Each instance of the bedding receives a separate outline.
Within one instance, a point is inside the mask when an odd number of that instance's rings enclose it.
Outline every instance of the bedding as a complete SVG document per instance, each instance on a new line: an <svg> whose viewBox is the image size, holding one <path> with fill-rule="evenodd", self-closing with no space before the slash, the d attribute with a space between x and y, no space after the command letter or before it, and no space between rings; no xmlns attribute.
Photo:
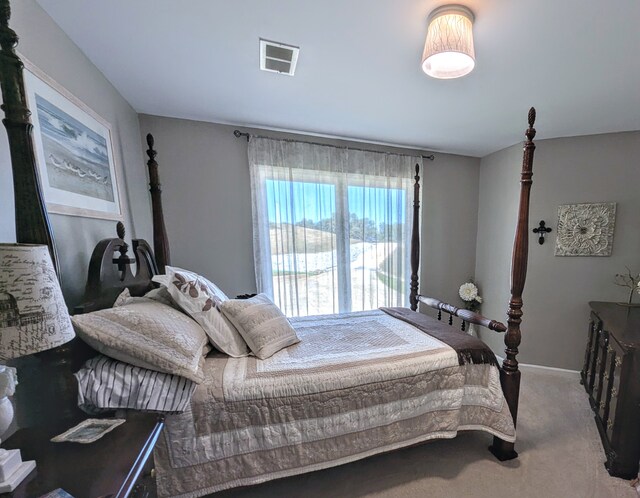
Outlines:
<svg viewBox="0 0 640 498"><path fill-rule="evenodd" d="M399 307L390 308L384 307L381 310L391 316L400 320L407 322L423 332L443 341L454 349L458 357L460 366L467 363L488 364L498 367L498 362L492 350L478 338L456 330L440 321L434 320L428 316L423 314L414 312L407 308Z"/></svg>
<svg viewBox="0 0 640 498"><path fill-rule="evenodd" d="M183 313L169 306L150 300L144 299L138 302L85 314L71 316L71 319L77 334L90 346L109 357L144 368L185 377L197 383L202 382L203 353L208 344L207 336L200 325Z"/></svg>
<svg viewBox="0 0 640 498"><path fill-rule="evenodd" d="M88 360L80 370L74 374L78 383L78 406L87 413L92 415L119 409L130 409L149 412L166 413L180 413L188 407L192 395L196 387L195 383L183 377L150 370L114 360L103 355L99 355Z"/></svg>
<svg viewBox="0 0 640 498"><path fill-rule="evenodd" d="M167 274L154 276L153 281L160 284L166 288L173 299L183 311L201 325L213 346L220 351L234 357L240 357L249 355L249 348L240 334L229 320L219 310L220 303L229 299L217 286L204 277L193 272L175 267L167 266L165 270Z"/></svg>
<svg viewBox="0 0 640 498"><path fill-rule="evenodd" d="M301 341L263 360L254 357L232 358L219 354L209 355L204 366L205 380L195 391L189 407L182 414L167 416L165 429L155 449L158 493L161 497L196 497L231 487L247 485L342 464L378 453L437 438L452 438L461 430L482 430L511 442L515 440L514 424L501 389L498 369L491 363L461 362L455 349L406 322L379 311L319 317L296 318L291 321Z"/></svg>
<svg viewBox="0 0 640 498"><path fill-rule="evenodd" d="M259 294L247 299L237 299L224 301L220 306L222 313L230 320L241 335L255 356L261 359L265 359L284 348L300 342L295 331L283 313L265 294Z"/></svg>
<svg viewBox="0 0 640 498"><path fill-rule="evenodd" d="M171 296L165 286L161 286L151 290L139 298L131 295L129 289L123 290L117 298L113 305L113 307L123 306L129 304L149 301L149 300L170 306L179 311L183 311Z"/></svg>

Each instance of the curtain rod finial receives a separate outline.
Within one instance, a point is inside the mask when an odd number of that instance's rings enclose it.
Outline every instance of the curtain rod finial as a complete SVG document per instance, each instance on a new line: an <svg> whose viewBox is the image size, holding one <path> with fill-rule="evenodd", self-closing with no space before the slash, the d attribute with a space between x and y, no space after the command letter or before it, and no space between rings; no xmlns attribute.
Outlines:
<svg viewBox="0 0 640 498"><path fill-rule="evenodd" d="M239 130L235 129L233 133L236 138L240 138L241 136L245 136L247 140L248 143L251 135L248 133L244 133Z"/></svg>

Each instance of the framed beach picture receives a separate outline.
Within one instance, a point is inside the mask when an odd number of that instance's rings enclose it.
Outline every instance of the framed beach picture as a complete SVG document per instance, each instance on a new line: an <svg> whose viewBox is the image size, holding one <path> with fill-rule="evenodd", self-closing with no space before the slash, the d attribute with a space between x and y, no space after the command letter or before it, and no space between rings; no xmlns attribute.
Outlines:
<svg viewBox="0 0 640 498"><path fill-rule="evenodd" d="M122 220L122 210L118 180L118 170L113 152L113 141L110 125L93 111L28 61L25 61L24 81L28 104L32 114L34 147L46 206L50 213L118 220Z"/></svg>

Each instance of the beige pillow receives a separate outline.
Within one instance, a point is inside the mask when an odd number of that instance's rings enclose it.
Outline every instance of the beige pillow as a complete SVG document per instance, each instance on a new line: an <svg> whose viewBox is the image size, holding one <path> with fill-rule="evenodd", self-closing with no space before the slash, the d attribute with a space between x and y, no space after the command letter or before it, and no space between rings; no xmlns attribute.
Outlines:
<svg viewBox="0 0 640 498"><path fill-rule="evenodd" d="M129 304L140 302L146 302L150 300L171 306L175 309L182 311L181 309L170 295L167 288L163 286L151 290L142 296L139 297L131 296L129 289L125 288L117 298L113 305L113 307L123 306Z"/></svg>
<svg viewBox="0 0 640 498"><path fill-rule="evenodd" d="M84 314L76 315L71 318L78 335L93 348L109 357L147 369L178 375L199 383L203 381L202 370L204 363L203 350L208 344L207 336L201 326L183 313L167 305L149 300Z"/></svg>
<svg viewBox="0 0 640 498"><path fill-rule="evenodd" d="M278 307L263 293L248 299L235 299L222 302L220 306L222 312L234 325L249 346L251 350L258 358L263 359L267 358L284 348L297 343L300 341L288 320Z"/></svg>
<svg viewBox="0 0 640 498"><path fill-rule="evenodd" d="M200 324L207 334L212 345L220 351L234 357L241 357L249 355L249 350L245 341L230 321L222 315L219 309L220 304L229 299L217 286L205 278L190 271L167 266L165 275L160 275L153 277L153 281L159 283L167 288L171 296L184 312L190 316Z"/></svg>

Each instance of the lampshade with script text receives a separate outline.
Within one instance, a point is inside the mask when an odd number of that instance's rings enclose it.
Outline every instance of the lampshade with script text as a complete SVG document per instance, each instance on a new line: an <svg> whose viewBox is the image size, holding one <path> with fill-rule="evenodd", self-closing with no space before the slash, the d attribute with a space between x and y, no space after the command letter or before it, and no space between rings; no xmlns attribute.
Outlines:
<svg viewBox="0 0 640 498"><path fill-rule="evenodd" d="M66 343L75 337L74 332L47 246L22 244L0 244L0 360L15 358L50 349Z"/></svg>

